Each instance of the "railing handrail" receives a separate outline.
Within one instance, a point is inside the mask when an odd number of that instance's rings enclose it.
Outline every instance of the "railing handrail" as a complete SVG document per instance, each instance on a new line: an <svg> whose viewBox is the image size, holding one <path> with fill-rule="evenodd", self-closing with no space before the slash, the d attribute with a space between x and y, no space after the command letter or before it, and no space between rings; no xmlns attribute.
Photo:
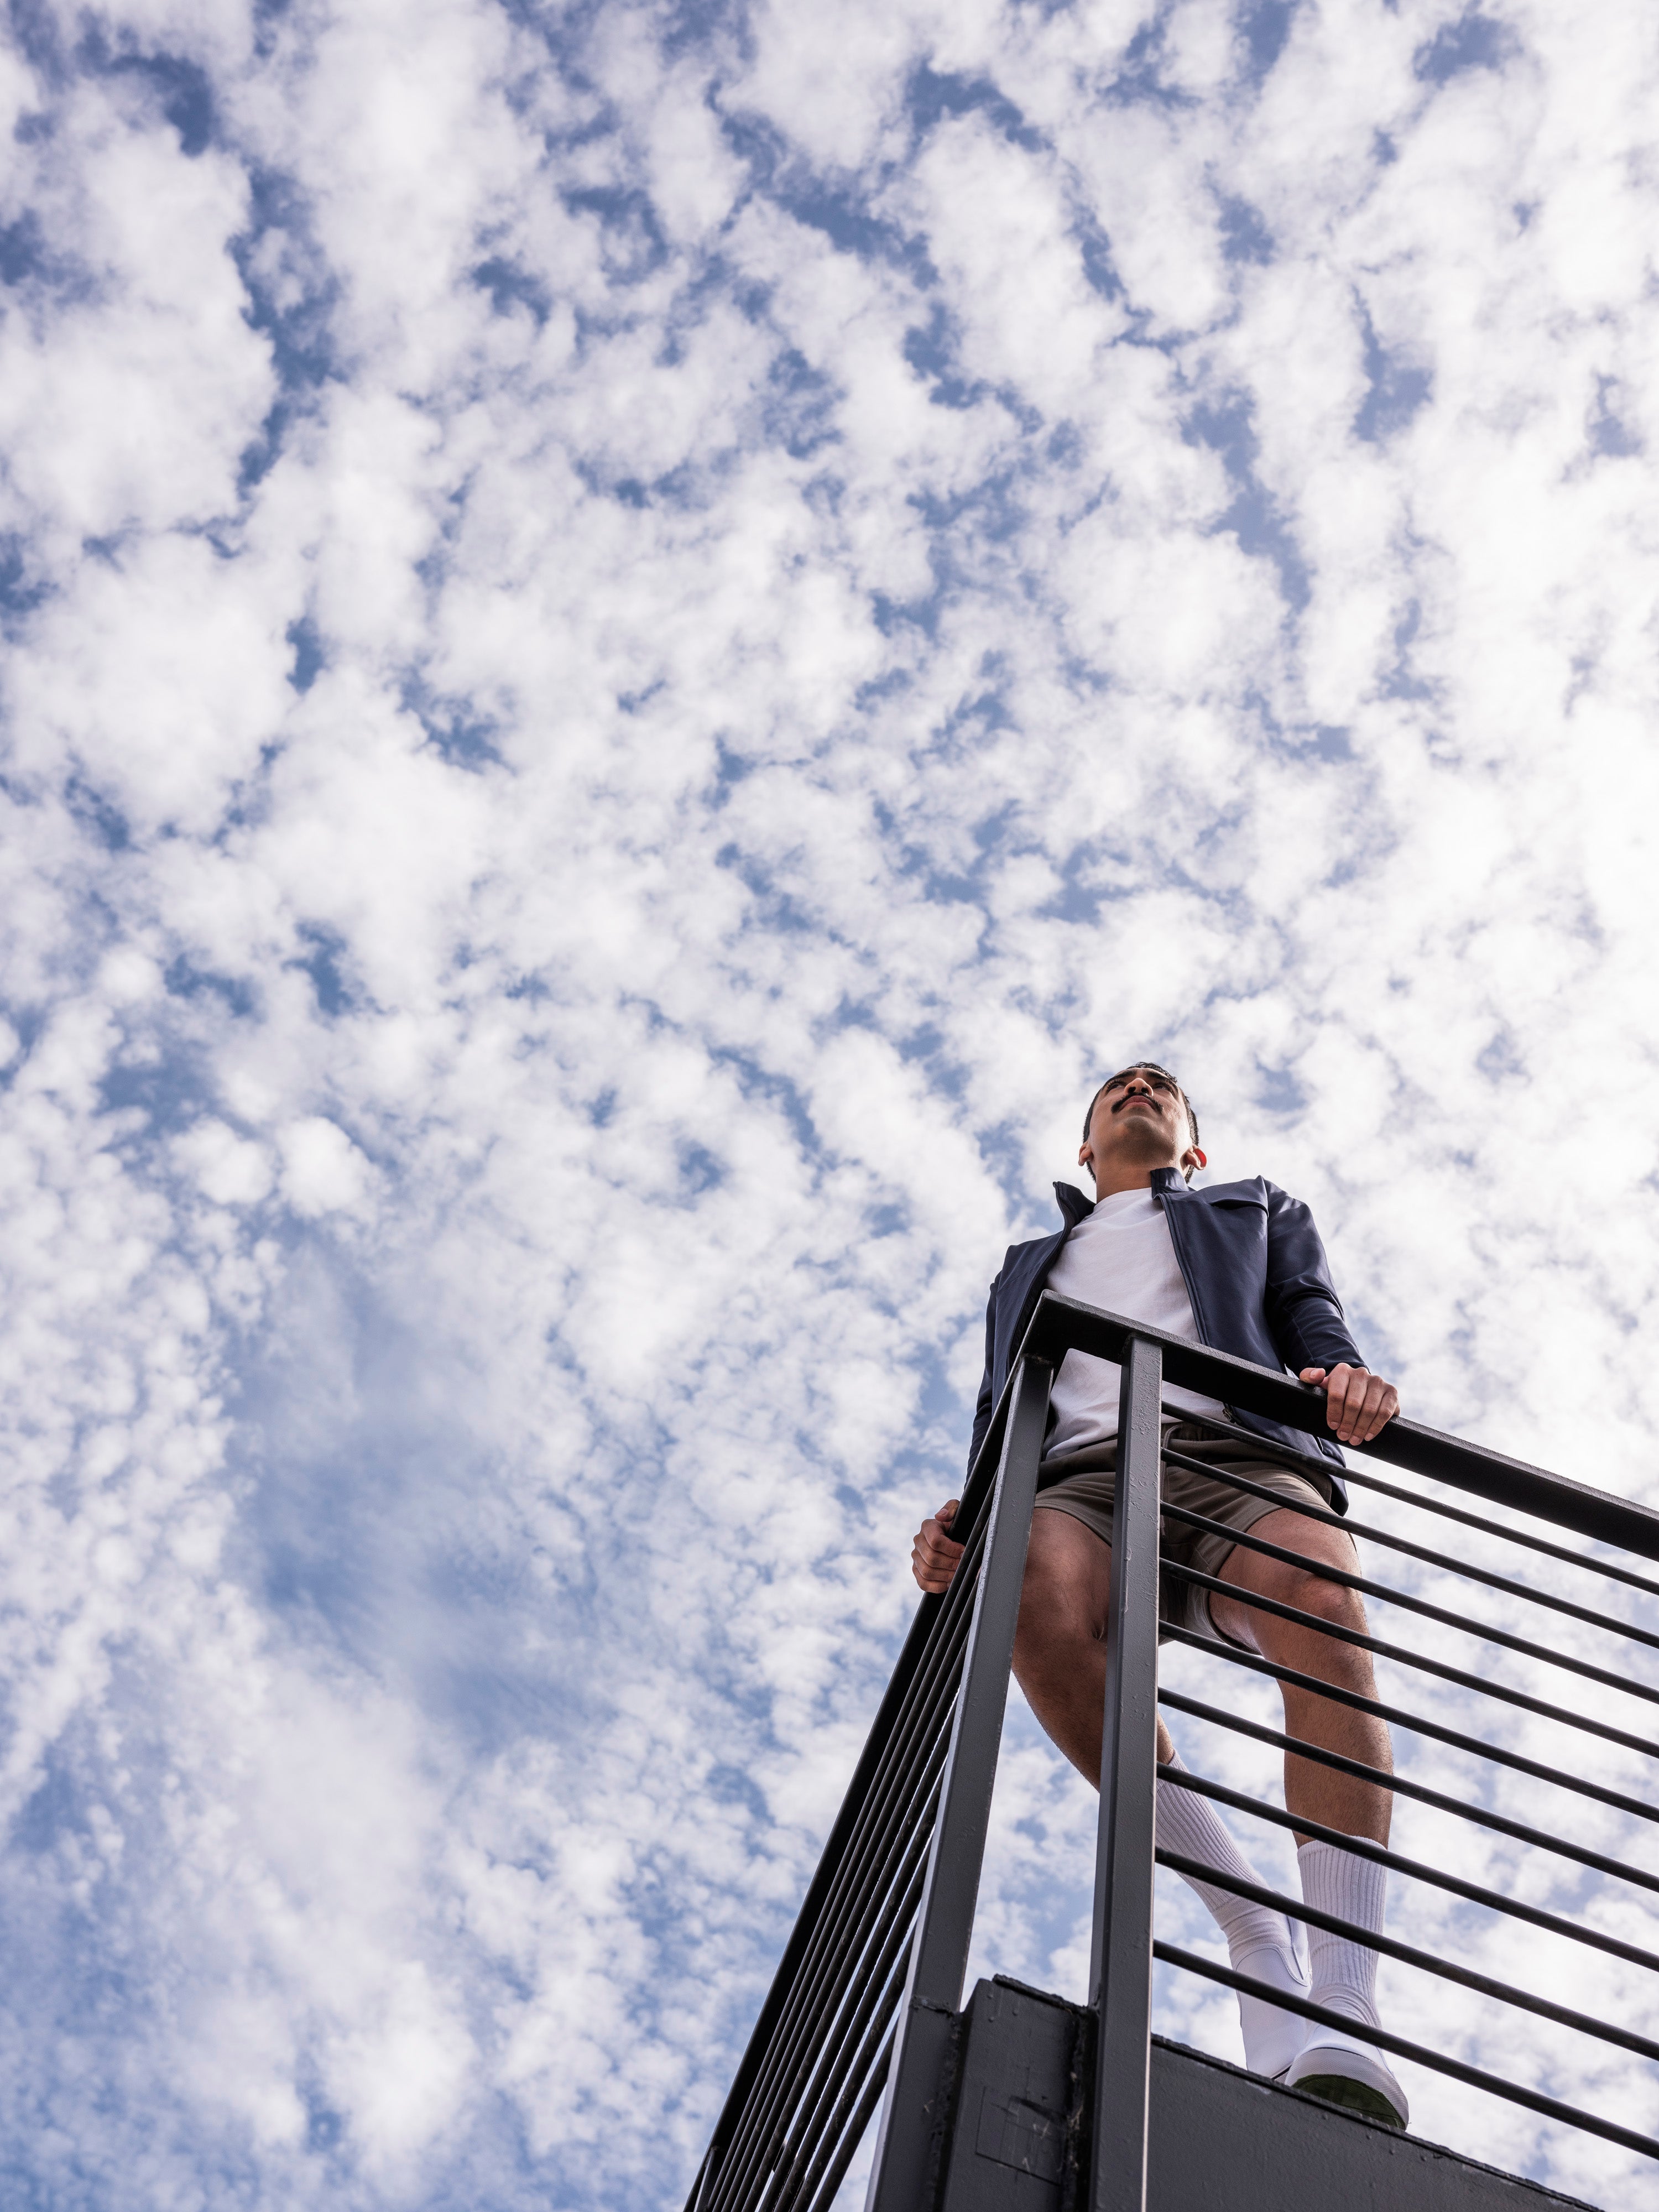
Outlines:
<svg viewBox="0 0 1659 2212"><path fill-rule="evenodd" d="M1369 1444L1345 1448L1627 1550L1659 1561L1659 1512L1396 1415ZM1044 1291L1009 1371L1015 1373L1021 1358L1030 1353L1056 1366L1072 1349L1119 1363L1130 1337L1157 1345L1162 1353L1165 1384L1198 1391L1312 1436L1328 1435L1322 1393L1289 1376L1227 1353L1158 1331L1146 1324Z"/></svg>

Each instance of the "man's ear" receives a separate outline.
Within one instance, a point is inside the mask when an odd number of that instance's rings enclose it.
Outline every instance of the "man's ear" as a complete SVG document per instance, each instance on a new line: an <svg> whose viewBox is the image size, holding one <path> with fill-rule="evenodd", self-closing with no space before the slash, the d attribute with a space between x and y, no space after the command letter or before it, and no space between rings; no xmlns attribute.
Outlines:
<svg viewBox="0 0 1659 2212"><path fill-rule="evenodd" d="M1194 1173L1208 1166L1206 1156L1198 1146L1189 1146L1182 1158L1181 1167L1186 1180L1189 1182Z"/></svg>

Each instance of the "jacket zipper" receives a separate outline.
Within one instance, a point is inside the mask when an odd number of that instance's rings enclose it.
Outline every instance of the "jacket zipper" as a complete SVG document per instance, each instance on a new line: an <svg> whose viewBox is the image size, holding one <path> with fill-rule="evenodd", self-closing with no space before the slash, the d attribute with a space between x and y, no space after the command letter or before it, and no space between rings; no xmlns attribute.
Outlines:
<svg viewBox="0 0 1659 2212"><path fill-rule="evenodd" d="M1170 1207L1168 1189L1160 1193L1160 1201L1171 1244L1188 1296L1200 1341L1208 1348L1215 1348L1182 1243L1182 1238L1176 1226L1181 1207ZM1230 1420L1235 1419L1234 1409L1230 1406L1224 1406L1224 1417Z"/></svg>

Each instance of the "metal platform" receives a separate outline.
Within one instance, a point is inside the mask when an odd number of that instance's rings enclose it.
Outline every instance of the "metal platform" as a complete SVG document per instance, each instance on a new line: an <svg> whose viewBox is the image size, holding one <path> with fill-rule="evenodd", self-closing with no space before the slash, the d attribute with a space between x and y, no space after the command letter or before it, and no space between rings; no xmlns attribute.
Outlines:
<svg viewBox="0 0 1659 2212"><path fill-rule="evenodd" d="M1352 2212L1589 2212L1580 2202L1260 2080L1228 2063L1155 2037L1151 2047L1146 2212L1283 2212L1286 2205ZM1091 2016L1086 2009L1001 1978L979 1983L958 2021L936 2136L943 2185L939 2212L1072 2212L1086 2175Z"/></svg>

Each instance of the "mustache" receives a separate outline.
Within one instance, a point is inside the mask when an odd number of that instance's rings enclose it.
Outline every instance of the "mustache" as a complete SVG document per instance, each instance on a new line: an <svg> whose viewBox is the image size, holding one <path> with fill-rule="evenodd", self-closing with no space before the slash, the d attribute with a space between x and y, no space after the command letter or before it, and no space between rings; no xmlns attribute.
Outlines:
<svg viewBox="0 0 1659 2212"><path fill-rule="evenodd" d="M1153 1094L1148 1091L1128 1093L1111 1109L1114 1116L1121 1113L1129 1103L1138 1100L1152 1104L1162 1110L1160 1103Z"/></svg>

